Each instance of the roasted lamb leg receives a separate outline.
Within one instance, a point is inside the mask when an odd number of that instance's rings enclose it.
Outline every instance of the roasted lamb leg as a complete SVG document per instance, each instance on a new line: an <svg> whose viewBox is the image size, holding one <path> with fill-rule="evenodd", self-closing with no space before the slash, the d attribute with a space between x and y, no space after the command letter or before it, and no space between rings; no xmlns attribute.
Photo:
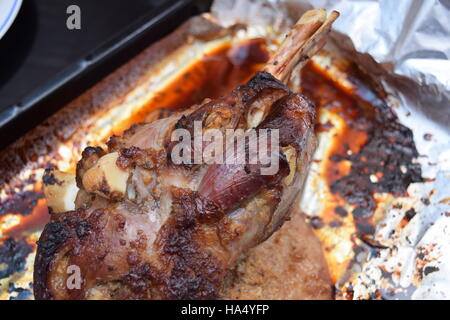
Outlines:
<svg viewBox="0 0 450 320"><path fill-rule="evenodd" d="M76 183L79 190L75 200L75 209L67 212L55 209L39 240L34 272L34 290L36 299L212 299L221 298L228 273L249 249L266 240L288 219L289 211L300 192L315 145L314 131L315 111L311 102L301 95L291 92L286 85L290 74L320 47L338 14L334 11L327 19L325 10L319 9L305 13L268 64L247 83L233 90L230 94L215 100L206 100L202 104L153 122L137 124L120 136L113 136L109 141L107 150L97 147L86 147L77 166ZM263 133L267 134L266 156L275 161L276 170L268 173L268 163L248 160L263 147L258 144ZM210 143L194 143L196 135L226 136L232 129L237 140L241 139L241 152L227 152L240 148L234 141L228 145L225 140L215 139ZM65 192L53 192L58 186L58 172L48 170L43 179L50 196ZM180 150L176 139L177 133L191 138L194 147ZM204 154L208 149L223 150L207 160L195 161L198 154ZM179 163L178 158L190 161Z"/></svg>

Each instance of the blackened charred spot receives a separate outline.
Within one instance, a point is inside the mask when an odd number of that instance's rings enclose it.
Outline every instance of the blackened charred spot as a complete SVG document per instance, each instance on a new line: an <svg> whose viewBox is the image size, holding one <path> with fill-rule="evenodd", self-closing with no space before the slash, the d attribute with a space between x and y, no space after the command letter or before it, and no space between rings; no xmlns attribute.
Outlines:
<svg viewBox="0 0 450 320"><path fill-rule="evenodd" d="M172 214L170 219L162 229L161 236L162 249L165 254L164 256L173 267L169 274L164 281L164 292L165 298L174 299L214 299L218 298L218 294L225 272L220 263L214 256L207 252L198 245L196 237L198 225L197 219L200 215L198 213L195 193L189 190L179 189L175 191L175 197Z"/></svg>
<svg viewBox="0 0 450 320"><path fill-rule="evenodd" d="M324 225L324 223L321 217L315 216L310 219L310 225L315 229L319 229L323 227Z"/></svg>
<svg viewBox="0 0 450 320"><path fill-rule="evenodd" d="M303 93L315 102L320 107L338 114L345 122L340 141L334 145L331 154L330 160L334 162L346 161L351 164L350 169L344 173L333 171L337 166L331 163L328 170L329 174L329 187L331 192L339 195L350 205L354 207L352 214L355 218L355 225L362 228L358 233L360 235L375 229L369 226L373 221L372 217L377 205L374 197L374 193L389 193L395 196L401 196L405 194L408 187L411 183L422 182L421 169L419 164L415 163L418 153L414 143L412 131L400 123L397 117L386 102L386 95L381 84L368 75L356 65L352 63L344 70L356 91L349 95L330 80L314 72L314 65L308 64L302 71L302 81ZM316 131L321 131L319 126Z"/></svg>
<svg viewBox="0 0 450 320"><path fill-rule="evenodd" d="M287 94L291 94L291 91L280 81L274 77L270 73L264 72L257 72L255 76L248 82L244 85L240 86L233 91L240 91L242 94L242 103L248 103L252 100L261 92L266 89L279 90L283 91Z"/></svg>
<svg viewBox="0 0 450 320"><path fill-rule="evenodd" d="M152 169L161 165L166 162L167 157L166 153L162 150L157 151L152 149L142 149L134 146L130 146L132 147L120 149L119 156L116 162L117 166L124 169L137 165L145 169Z"/></svg>
<svg viewBox="0 0 450 320"><path fill-rule="evenodd" d="M359 206L355 208L352 212L353 215L355 219L367 219L371 217L373 213L372 210L373 208L370 206L365 205L363 206Z"/></svg>
<svg viewBox="0 0 450 320"><path fill-rule="evenodd" d="M393 205L393 208L396 209L402 209L403 206L401 205L403 204L397 203Z"/></svg>
<svg viewBox="0 0 450 320"><path fill-rule="evenodd" d="M32 252L32 246L30 245L24 240L17 241L11 238L7 238L0 246L0 266L5 264L5 267L0 268L0 279L5 278L16 272L24 271L27 255Z"/></svg>
<svg viewBox="0 0 450 320"><path fill-rule="evenodd" d="M377 288L374 292L370 292L369 295L369 300L384 300L384 299L380 290L378 289Z"/></svg>
<svg viewBox="0 0 450 320"><path fill-rule="evenodd" d="M431 273L436 272L440 270L438 267L432 266L428 266L424 268L423 274L426 276Z"/></svg>
<svg viewBox="0 0 450 320"><path fill-rule="evenodd" d="M10 213L14 213L23 215L27 215L32 213L33 209L36 205L38 200L44 197L44 194L38 193L31 191L24 191L26 192L17 193L7 198L0 203L0 216Z"/></svg>
<svg viewBox="0 0 450 320"><path fill-rule="evenodd" d="M53 173L53 169L46 169L42 179L45 186L46 185L51 185L60 184L60 183L56 178Z"/></svg>
<svg viewBox="0 0 450 320"><path fill-rule="evenodd" d="M119 158L117 160L116 164L121 168L128 168L133 163L133 159L141 152L142 152L140 148L133 146L128 148L124 148L120 150Z"/></svg>
<svg viewBox="0 0 450 320"><path fill-rule="evenodd" d="M79 239L82 239L87 236L92 228L92 224L87 221L82 220L84 221L80 221L76 227L75 231Z"/></svg>
<svg viewBox="0 0 450 320"><path fill-rule="evenodd" d="M183 129L185 127L185 123L187 120L187 119L186 115L182 115L180 119L177 122L174 127L174 129Z"/></svg>
<svg viewBox="0 0 450 320"><path fill-rule="evenodd" d="M178 256L174 257L174 267L170 276L166 282L168 297L172 299L216 299L219 297L218 293L223 275L223 270L215 262L213 256L205 252L204 252L198 256L200 252L194 252L198 259L185 259L184 257ZM196 269L198 271L191 272Z"/></svg>
<svg viewBox="0 0 450 320"><path fill-rule="evenodd" d="M307 55L303 55L303 57L302 55L297 63L300 64L300 63L308 60L311 58Z"/></svg>
<svg viewBox="0 0 450 320"><path fill-rule="evenodd" d="M342 217L346 217L348 214L347 210L343 207L341 206L337 206L334 210L336 214Z"/></svg>
<svg viewBox="0 0 450 320"><path fill-rule="evenodd" d="M81 160L77 163L76 172L76 183L79 188L83 188L82 179L86 171L93 167L102 156L107 153L100 147L86 147L83 151Z"/></svg>
<svg viewBox="0 0 450 320"><path fill-rule="evenodd" d="M15 287L14 283L11 282L9 285L8 289L8 293L12 294L17 293L17 295L13 296L11 295L9 299L12 300L28 300L32 297L32 293L31 290L25 288Z"/></svg>
<svg viewBox="0 0 450 320"><path fill-rule="evenodd" d="M9 298L9 300L30 300L33 294L31 291L31 290L24 288L18 288L13 284L15 283L10 282L9 284L8 291L11 295ZM13 295L14 293L18 293L14 296Z"/></svg>
<svg viewBox="0 0 450 320"><path fill-rule="evenodd" d="M343 225L343 222L338 220L334 220L330 222L329 225L331 228L335 228L339 227Z"/></svg>
<svg viewBox="0 0 450 320"><path fill-rule="evenodd" d="M404 220L405 219L408 223L416 214L416 210L415 212L414 208L412 208L405 212Z"/></svg>
<svg viewBox="0 0 450 320"><path fill-rule="evenodd" d="M51 222L45 226L44 233L45 231L45 236L40 239L37 243L40 249L42 254L50 256L54 254L60 244L64 242L71 235L65 231L65 223L61 222Z"/></svg>
<svg viewBox="0 0 450 320"><path fill-rule="evenodd" d="M387 249L388 247L382 244L373 237L373 235L369 234L365 234L361 236L361 240L372 249L372 254L378 256L379 254L378 250L383 249Z"/></svg>
<svg viewBox="0 0 450 320"><path fill-rule="evenodd" d="M358 230L358 234L359 236L363 235L372 234L375 232L375 227L367 221L361 220L357 220L356 222L355 220L355 225Z"/></svg>
<svg viewBox="0 0 450 320"><path fill-rule="evenodd" d="M47 280L50 264L53 260L57 251L66 240L72 236L66 228L66 222L50 222L45 227L38 242L37 241L38 247L34 267L34 293L36 299L52 299L52 294L47 287Z"/></svg>
<svg viewBox="0 0 450 320"><path fill-rule="evenodd" d="M119 150L122 146L122 137L121 137L117 135L112 135L108 140L106 143L109 152L111 152Z"/></svg>
<svg viewBox="0 0 450 320"><path fill-rule="evenodd" d="M157 298L154 295L154 287L160 283L160 279L159 274L154 267L147 263L143 263L131 267L129 272L124 278L124 284L127 285L136 297L147 299L152 298Z"/></svg>
<svg viewBox="0 0 450 320"><path fill-rule="evenodd" d="M383 124L375 125L367 131L368 139L366 143L361 149L359 153L351 154L341 154L333 156L333 161L349 160L352 164L349 174L334 181L330 187L331 191L341 195L348 203L358 205L352 212L355 218L360 219L358 225L363 225L364 221L372 217L376 204L373 194L377 192L390 193L397 195L403 195L411 183L423 181L420 165L413 162L418 155L413 139L411 130L396 122L386 120ZM374 183L370 178L374 175L379 177ZM365 228L364 233L374 228Z"/></svg>
<svg viewBox="0 0 450 320"><path fill-rule="evenodd" d="M99 157L103 156L105 153L105 151L100 147L93 147L89 146L84 149L82 153L82 157L88 158L94 155L95 155Z"/></svg>

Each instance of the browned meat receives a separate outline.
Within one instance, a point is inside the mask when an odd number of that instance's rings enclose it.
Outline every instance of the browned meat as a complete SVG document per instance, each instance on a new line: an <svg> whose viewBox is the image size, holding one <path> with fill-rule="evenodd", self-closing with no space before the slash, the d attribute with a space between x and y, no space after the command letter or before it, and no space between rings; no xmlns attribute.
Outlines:
<svg viewBox="0 0 450 320"><path fill-rule="evenodd" d="M115 136L110 139L107 150L87 148L77 167L76 181L80 189L76 201L76 210L51 216L52 220L45 228L39 241L34 273L34 289L36 299L206 299L224 297L224 284L230 271L248 250L270 237L288 217L290 209L300 192L315 145L314 132L315 110L311 102L301 95L293 93L279 79L286 81L297 60L317 49L317 42L329 29L336 15L326 20L326 12L315 9L302 17L295 29L300 29L301 38L295 33L286 39L290 51L285 44L264 71L258 73L246 84L217 100L208 100L183 112L170 115L166 118L133 126L120 137ZM193 137L197 134L196 127L200 123L203 136L213 132L225 134L231 129L236 130L236 139L243 138L242 151L233 162L229 155L238 145L229 145L219 140L180 151L173 138L174 133L184 132ZM269 155L278 169L268 175L269 163L238 160L249 159L262 147L257 142L263 133L262 129L266 129L270 138L279 136L279 147ZM225 163L178 163L173 155L178 155L186 160L196 160L196 151L205 152L210 147L214 150L224 150L213 155ZM82 281L79 287L66 285L70 275L67 271L72 266L79 268ZM267 139L269 151L276 140Z"/></svg>

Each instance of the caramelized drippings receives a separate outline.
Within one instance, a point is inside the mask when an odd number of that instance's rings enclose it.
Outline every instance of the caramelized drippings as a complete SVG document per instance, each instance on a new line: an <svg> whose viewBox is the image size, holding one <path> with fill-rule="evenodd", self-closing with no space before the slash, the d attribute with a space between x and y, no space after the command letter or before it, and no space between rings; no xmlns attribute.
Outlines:
<svg viewBox="0 0 450 320"><path fill-rule="evenodd" d="M41 229L49 222L50 218L47 205L45 199L39 199L31 214L26 216L22 216L20 221L21 222L8 229L4 230L4 235L10 237L16 238L18 239L30 234Z"/></svg>
<svg viewBox="0 0 450 320"><path fill-rule="evenodd" d="M154 98L149 101L125 123L119 127L114 129L114 134L119 134L133 124L145 121L148 114L155 110L163 108L166 109L179 110L200 103L206 98L215 99L248 81L255 72L261 69L262 64L268 60L269 55L265 45L265 40L260 38L247 40L235 45L225 45L206 55L192 66L162 91L156 93Z"/></svg>
<svg viewBox="0 0 450 320"><path fill-rule="evenodd" d="M412 131L400 124L374 88L371 92L366 81L355 66L346 70L355 87L353 92L348 92L331 80L320 70L313 63L309 63L302 71L302 92L317 104L319 117L326 112L327 117L337 119L339 124L333 131L334 136L325 138L332 142L320 164L320 175L325 183L326 187L322 209L318 216L323 226L315 230L324 246L325 254L330 265L333 281L339 281L364 245L376 249L377 245L372 236L375 230L375 224L383 217L374 215L380 203L386 202L387 194L394 196L405 195L409 183L422 181L420 169L412 160L418 155L412 137ZM327 123L327 130L323 130L323 124L317 126L317 133L332 131L333 124ZM353 77L355 73L361 78ZM376 193L384 195L375 197Z"/></svg>

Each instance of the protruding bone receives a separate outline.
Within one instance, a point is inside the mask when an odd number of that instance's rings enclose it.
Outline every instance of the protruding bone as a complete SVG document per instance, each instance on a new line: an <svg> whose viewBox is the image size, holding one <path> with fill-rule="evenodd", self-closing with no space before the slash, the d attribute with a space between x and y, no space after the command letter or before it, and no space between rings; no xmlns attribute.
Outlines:
<svg viewBox="0 0 450 320"><path fill-rule="evenodd" d="M118 152L112 152L101 157L94 166L85 173L82 179L83 187L89 192L94 193L107 198L113 198L118 199L123 197L126 191L127 186L127 182L129 175L129 171L119 168L116 164L119 155Z"/></svg>
<svg viewBox="0 0 450 320"><path fill-rule="evenodd" d="M333 10L327 19L326 9L314 9L306 12L298 21L288 36L277 51L268 62L263 70L270 73L282 82L287 83L290 75L294 68L305 63L308 59L321 49L325 42L325 38L329 32L334 21L339 17L339 13Z"/></svg>

